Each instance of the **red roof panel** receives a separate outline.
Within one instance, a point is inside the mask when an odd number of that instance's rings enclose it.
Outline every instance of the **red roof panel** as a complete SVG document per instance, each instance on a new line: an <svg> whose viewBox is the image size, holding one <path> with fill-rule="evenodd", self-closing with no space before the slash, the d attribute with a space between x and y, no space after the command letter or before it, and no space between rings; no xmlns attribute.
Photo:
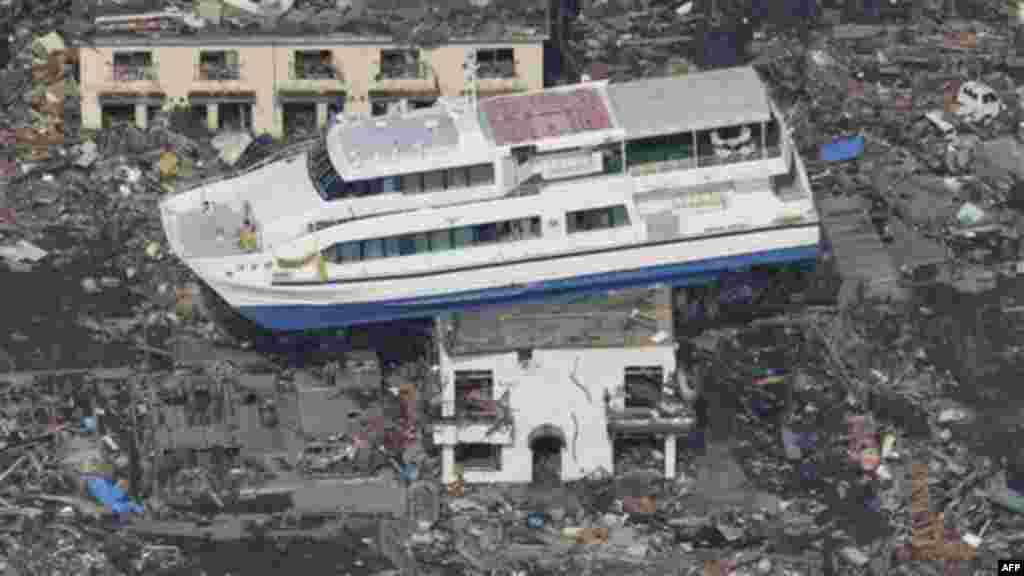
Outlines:
<svg viewBox="0 0 1024 576"><path fill-rule="evenodd" d="M598 91L594 88L580 88L567 92L545 92L527 95L508 96L484 100L479 104L487 119L496 142L500 145L516 144L528 141L565 136L587 131L608 129L612 127L610 115Z"/></svg>

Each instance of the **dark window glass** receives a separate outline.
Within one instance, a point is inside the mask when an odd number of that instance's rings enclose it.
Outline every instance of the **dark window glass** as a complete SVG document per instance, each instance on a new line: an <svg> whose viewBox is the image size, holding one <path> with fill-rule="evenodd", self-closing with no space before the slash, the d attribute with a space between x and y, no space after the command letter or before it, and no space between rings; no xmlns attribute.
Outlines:
<svg viewBox="0 0 1024 576"><path fill-rule="evenodd" d="M399 254L403 256L408 255L413 255L416 251L416 243L413 235L406 235L399 238Z"/></svg>

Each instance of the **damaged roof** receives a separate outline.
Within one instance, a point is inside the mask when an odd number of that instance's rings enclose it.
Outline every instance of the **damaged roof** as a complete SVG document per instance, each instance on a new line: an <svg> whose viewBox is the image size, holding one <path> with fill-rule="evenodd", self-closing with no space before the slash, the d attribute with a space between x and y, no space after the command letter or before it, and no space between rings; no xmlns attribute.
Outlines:
<svg viewBox="0 0 1024 576"><path fill-rule="evenodd" d="M672 307L667 288L644 288L574 299L570 301L529 303L505 307L491 307L452 313L439 320L447 352L452 355L465 355L506 352L525 349L633 347L672 343Z"/></svg>
<svg viewBox="0 0 1024 576"><path fill-rule="evenodd" d="M491 0L485 7L465 0L454 0L439 4L407 0L341 1L302 0L269 2L238 0L197 0L193 3L179 0L131 0L124 2L102 0L94 10L98 36L108 38L143 38L152 43L198 42L219 37L248 42L265 42L267 37L292 37L308 43L324 43L335 39L323 35L339 36L354 41L361 39L430 47L458 41L497 41L514 42L543 40L548 37L547 3L542 0ZM143 16L152 17L162 16L160 25L125 26L124 16Z"/></svg>
<svg viewBox="0 0 1024 576"><path fill-rule="evenodd" d="M606 90L617 121L630 137L634 138L768 121L772 112L766 87L753 67L738 67L681 76L650 79L607 86Z"/></svg>

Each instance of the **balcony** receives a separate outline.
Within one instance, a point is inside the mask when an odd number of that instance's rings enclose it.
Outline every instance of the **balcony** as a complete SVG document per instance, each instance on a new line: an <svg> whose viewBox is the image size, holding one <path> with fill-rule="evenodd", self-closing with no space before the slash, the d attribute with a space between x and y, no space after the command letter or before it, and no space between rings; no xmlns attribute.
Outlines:
<svg viewBox="0 0 1024 576"><path fill-rule="evenodd" d="M346 85L342 71L332 61L314 62L304 62L298 61L289 67L288 79L278 88L283 91L308 92L346 91Z"/></svg>
<svg viewBox="0 0 1024 576"><path fill-rule="evenodd" d="M222 81L237 80L241 79L241 66L237 63L202 63L196 67L196 74L195 79L198 81Z"/></svg>
<svg viewBox="0 0 1024 576"><path fill-rule="evenodd" d="M156 82L158 79L157 71L154 65L112 65L106 79L110 83L121 83L126 82L130 83L139 82Z"/></svg>
<svg viewBox="0 0 1024 576"><path fill-rule="evenodd" d="M430 66L423 61L415 61L400 63L389 62L385 61L379 68L373 79L371 90L381 92L428 92L436 89L436 80Z"/></svg>
<svg viewBox="0 0 1024 576"><path fill-rule="evenodd" d="M444 445L454 445L460 443L480 443L510 445L513 440L514 424L506 395L504 399L465 403L456 401L443 401L435 415L435 442Z"/></svg>

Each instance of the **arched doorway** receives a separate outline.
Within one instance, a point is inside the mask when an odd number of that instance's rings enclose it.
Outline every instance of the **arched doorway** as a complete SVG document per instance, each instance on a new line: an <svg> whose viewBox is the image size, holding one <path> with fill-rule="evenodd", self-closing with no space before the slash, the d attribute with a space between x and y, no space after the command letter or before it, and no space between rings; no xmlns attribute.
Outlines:
<svg viewBox="0 0 1024 576"><path fill-rule="evenodd" d="M549 424L544 424L534 429L527 438L532 454L532 481L537 484L557 484L561 482L562 462L562 453L566 443L564 433L556 426Z"/></svg>

